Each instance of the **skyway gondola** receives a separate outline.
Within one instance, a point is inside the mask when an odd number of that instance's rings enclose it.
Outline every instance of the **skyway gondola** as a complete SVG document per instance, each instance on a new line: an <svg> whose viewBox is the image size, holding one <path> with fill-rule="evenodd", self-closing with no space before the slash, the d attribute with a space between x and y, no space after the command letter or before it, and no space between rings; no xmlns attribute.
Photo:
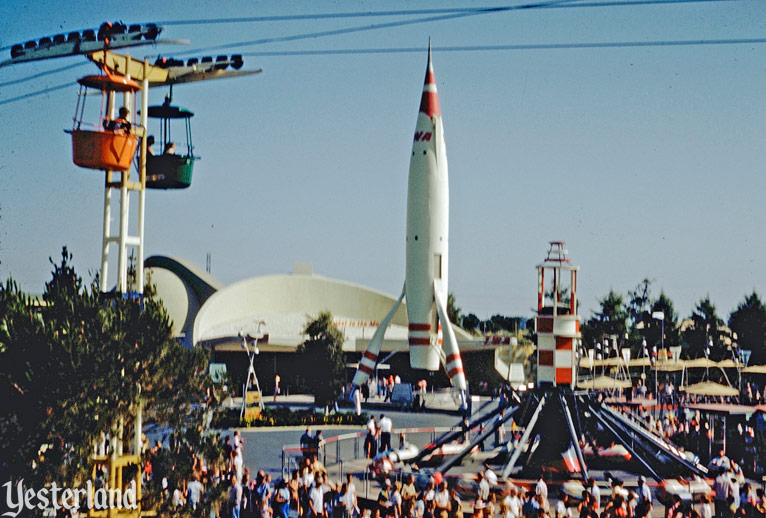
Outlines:
<svg viewBox="0 0 766 518"><path fill-rule="evenodd" d="M160 119L161 124L160 143L164 153L158 155L148 154L146 162L147 170L147 188L158 189L179 189L186 188L191 185L194 162L200 158L194 156L190 121L194 114L186 108L171 105L169 96L163 105L149 107L147 115L151 118ZM172 139L171 124L176 121L183 121L185 125L185 142L178 144L183 146L182 153L177 153L176 142Z"/></svg>

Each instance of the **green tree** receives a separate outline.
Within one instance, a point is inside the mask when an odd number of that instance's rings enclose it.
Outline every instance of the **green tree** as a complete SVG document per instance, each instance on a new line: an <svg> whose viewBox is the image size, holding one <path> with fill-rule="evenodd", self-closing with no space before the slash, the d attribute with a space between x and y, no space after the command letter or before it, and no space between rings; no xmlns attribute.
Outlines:
<svg viewBox="0 0 766 518"><path fill-rule="evenodd" d="M462 309L456 305L454 293L450 292L447 298L446 308L447 316L453 325L462 326L463 317L461 313Z"/></svg>
<svg viewBox="0 0 766 518"><path fill-rule="evenodd" d="M143 404L145 420L179 429L200 426L206 391L210 386L206 375L207 354L203 349L186 350L173 339L167 314L149 290L142 304L123 298L104 299L95 286L85 287L71 265L71 256L64 247L60 264L54 264L51 281L46 284L42 302L29 297L10 279L0 289L0 397L4 410L0 416L0 465L7 478L23 479L34 488L53 481L72 487L90 476L92 443L103 432L108 433L120 418L124 419L126 432L130 431L138 404Z"/></svg>
<svg viewBox="0 0 766 518"><path fill-rule="evenodd" d="M766 364L766 306L754 290L750 295L746 297L730 315L729 320L729 326L736 335L739 348L751 351L750 364Z"/></svg>
<svg viewBox="0 0 766 518"><path fill-rule="evenodd" d="M618 341L622 340L627 330L628 311L626 310L622 296L610 289L609 293L605 297L599 301L600 306L600 310L593 315L582 327L583 341L588 348L593 348L596 342L600 342L603 338L616 336Z"/></svg>
<svg viewBox="0 0 766 518"><path fill-rule="evenodd" d="M708 295L698 302L691 316L692 324L683 334L683 339L686 344L686 357L691 358L704 357L709 341L713 341L709 353L709 358L718 361L724 358L726 354L726 347L724 343L724 332L721 328L723 321L717 314L715 306Z"/></svg>
<svg viewBox="0 0 766 518"><path fill-rule="evenodd" d="M469 331L474 331L480 326L481 321L474 313L470 313L464 317L462 323L464 328Z"/></svg>
<svg viewBox="0 0 766 518"><path fill-rule="evenodd" d="M651 298L650 289L651 281L645 277L632 291L628 292L628 302L626 310L628 314L629 320L627 344L631 349L633 357L640 357L642 353L642 341L646 338L648 345L647 332L651 324L652 319L650 311Z"/></svg>
<svg viewBox="0 0 766 518"><path fill-rule="evenodd" d="M345 365L342 347L344 340L342 333L333 323L331 312L323 311L316 317L308 320L303 333L309 337L298 347L299 359L302 375L306 382L306 388L314 394L316 403L322 406L326 405L336 400L344 385L344 371Z"/></svg>

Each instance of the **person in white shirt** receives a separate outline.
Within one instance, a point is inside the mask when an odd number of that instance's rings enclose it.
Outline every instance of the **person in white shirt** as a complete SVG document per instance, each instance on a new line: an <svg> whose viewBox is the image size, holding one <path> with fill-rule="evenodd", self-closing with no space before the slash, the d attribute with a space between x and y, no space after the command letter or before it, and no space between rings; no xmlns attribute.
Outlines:
<svg viewBox="0 0 766 518"><path fill-rule="evenodd" d="M241 448L236 450L236 453L234 457L234 466L238 480L242 480L243 470L243 458Z"/></svg>
<svg viewBox="0 0 766 518"><path fill-rule="evenodd" d="M542 474L540 474L535 487L535 494L541 497L543 501L547 501L548 495L548 490L547 485L545 482Z"/></svg>
<svg viewBox="0 0 766 518"><path fill-rule="evenodd" d="M202 485L198 478L196 473L192 475L192 480L188 483L187 487L187 491L188 497L187 502L190 507L195 510L200 503L203 489Z"/></svg>
<svg viewBox="0 0 766 518"><path fill-rule="evenodd" d="M379 423L380 429L380 442L379 451L386 451L391 449L391 441L392 423L391 419L387 417L383 414L381 414Z"/></svg>
<svg viewBox="0 0 766 518"><path fill-rule="evenodd" d="M498 479L496 473L491 469L487 466L485 464L484 475L484 476L488 483L490 487L496 486L498 482Z"/></svg>
<svg viewBox="0 0 766 518"><path fill-rule="evenodd" d="M325 516L324 505L324 496L322 488L320 484L314 483L309 492L309 501L310 517L313 518Z"/></svg>
<svg viewBox="0 0 766 518"><path fill-rule="evenodd" d="M518 491L512 484L509 480L506 484L509 486L509 490L508 495L504 498L504 503L507 508L511 518L520 518L521 514L521 501L518 495Z"/></svg>
<svg viewBox="0 0 766 518"><path fill-rule="evenodd" d="M374 458L377 453L377 443L376 439L377 433L377 426L373 415L368 422L366 426L367 430L367 434L365 438L364 447L365 454L367 458Z"/></svg>
<svg viewBox="0 0 766 518"><path fill-rule="evenodd" d="M434 501L436 505L437 516L446 517L449 512L450 508L450 496L445 482L442 482L439 487L439 491L435 494Z"/></svg>
<svg viewBox="0 0 766 518"><path fill-rule="evenodd" d="M477 475L479 486L477 497L477 500L485 501L488 499L490 490L489 484L485 477L483 472L479 472Z"/></svg>
<svg viewBox="0 0 766 518"><path fill-rule="evenodd" d="M390 505L389 509L392 511L395 518L399 518L402 514L403 510L402 505L403 501L402 500L401 489L402 485L400 481L394 481L394 489L390 496Z"/></svg>
<svg viewBox="0 0 766 518"><path fill-rule="evenodd" d="M244 443L244 439L243 438L242 439L238 430L234 432L232 448L236 451L241 449Z"/></svg>
<svg viewBox="0 0 766 518"><path fill-rule="evenodd" d="M172 500L172 504L175 509L180 508L184 506L184 501L181 489L177 487L173 490Z"/></svg>
<svg viewBox="0 0 766 518"><path fill-rule="evenodd" d="M572 518L572 513L571 509L568 505L569 502L567 494L564 494L561 500L558 501L555 508L555 518Z"/></svg>
<svg viewBox="0 0 766 518"><path fill-rule="evenodd" d="M593 499L595 507L596 512L600 512L600 490L596 482L592 477L589 481L589 485L587 490Z"/></svg>
<svg viewBox="0 0 766 518"><path fill-rule="evenodd" d="M427 502L430 501L434 500L435 497L434 484L432 480L429 480L427 484L426 488L424 492L424 496L423 500Z"/></svg>

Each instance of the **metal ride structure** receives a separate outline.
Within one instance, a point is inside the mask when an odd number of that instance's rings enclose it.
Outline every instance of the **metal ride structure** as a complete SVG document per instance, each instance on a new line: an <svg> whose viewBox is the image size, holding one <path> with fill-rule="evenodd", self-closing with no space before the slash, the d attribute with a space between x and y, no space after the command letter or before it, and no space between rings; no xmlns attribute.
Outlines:
<svg viewBox="0 0 766 518"><path fill-rule="evenodd" d="M194 160L189 119L194 115L191 111L166 104L149 109L148 94L150 87L256 74L263 70L240 70L243 65L242 55L192 58L187 61L159 58L154 64L113 53L111 49L162 43L189 43L185 41L157 40L163 29L155 24L133 25L106 22L97 30L91 29L32 40L11 46L11 59L0 62L0 67L34 61L84 54L99 67L102 75L89 75L77 81L81 84L72 130L65 130L72 135L73 163L81 167L105 171L105 180L100 291L107 292L111 245L118 245L118 257L116 291L121 294L128 294L128 247L136 247L136 291L140 298L144 290L143 258L144 252L145 192L147 188L176 189L190 187ZM170 141L170 120L180 119L186 122L186 153L182 155L149 157L147 150L147 120L149 116L161 118L163 126L162 137L164 145ZM98 115L90 118L85 113L88 90L98 90L102 96ZM136 234L130 235L130 196L133 192L138 194L138 207L134 223ZM119 197L119 229L112 233L112 200L116 192ZM131 172L131 163L140 144L135 176ZM136 106L140 91L140 111ZM151 168L147 174L147 162ZM140 122L136 117L140 112Z"/></svg>
<svg viewBox="0 0 766 518"><path fill-rule="evenodd" d="M134 135L142 137L137 169L138 177L136 181L131 181L129 168L121 171L120 178L115 181L111 179L111 170L105 167L96 167L106 170L107 178L105 183L101 283L100 290L105 293L108 289L109 245L115 243L119 245L117 291L123 294L128 293L127 272L127 246L136 246L137 293L142 296L144 287L144 277L143 273L145 204L146 189L175 189L188 187L191 183L192 168L195 159L192 150L189 120L193 114L188 110L172 106L168 102L158 107L149 107L148 92L151 87L247 75L260 73L263 69L251 70L238 70L242 65L241 56L223 57L214 62L209 58L203 58L202 64L189 66L159 59L153 66L146 61L132 60L129 55L120 55L102 49L87 56L109 76L141 81L141 124L134 131ZM147 148L147 117L161 118L164 128L161 134L164 145L170 142L169 122L173 119L185 120L187 129L186 144L187 152L183 155L163 155L150 157ZM120 225L117 235L110 234L112 190L118 190L120 197ZM138 208L136 226L139 233L135 236L129 236L129 197L131 192L138 192ZM113 117L114 102L107 104L109 116ZM225 70L230 64L235 70Z"/></svg>
<svg viewBox="0 0 766 518"><path fill-rule="evenodd" d="M84 54L101 50L105 48L109 49L130 47L161 43L181 43L180 41L162 40L157 39L163 29L155 24L135 24L127 25L121 22L105 22L97 29L89 29L50 36L13 45L10 51L11 59L0 62L0 67L26 62Z"/></svg>
<svg viewBox="0 0 766 518"><path fill-rule="evenodd" d="M708 471L694 456L651 432L629 413L624 413L606 403L602 392L577 389L576 363L579 338L579 317L577 313L577 266L572 265L562 242L552 242L546 258L538 267L538 304L536 326L538 333L537 386L531 390L512 392L510 399L502 399L495 405L481 409L477 417L459 424L457 429L442 435L405 463L416 465L428 460L429 456L443 445L476 431L472 439L464 441L456 454L445 459L433 470L444 474L456 467L500 429L512 421L521 435L511 438L486 456L486 463L496 468L503 478L535 478L544 472L548 478L564 479L579 478L584 481L608 476L606 470L624 477L640 474L660 482L668 478L706 476ZM546 278L551 280L551 289L546 291Z"/></svg>
<svg viewBox="0 0 766 518"><path fill-rule="evenodd" d="M250 420L256 418L264 408L262 393L254 367L255 358L259 353L258 344L258 340L264 337L261 331L265 321L257 321L257 330L254 336L242 331L238 335L242 340L242 346L248 356L249 366L246 380L243 385L242 400L242 407L240 413L240 419ZM256 404L258 408L257 411L251 407ZM249 390L253 386L255 387L255 391ZM252 344L252 349L249 345L250 341Z"/></svg>
<svg viewBox="0 0 766 518"><path fill-rule="evenodd" d="M148 79L150 72L148 63L144 63L145 68L139 79L140 85L129 76L112 74L103 66L101 76L86 76L78 81L82 87L79 95L73 128L70 132L72 136L73 162L80 167L105 171L105 181L100 292L108 292L109 245L118 244L118 261L117 288L119 293L128 293L128 246L137 246L137 293L143 295L143 268L146 171L146 127L148 100ZM88 87L101 90L102 96L101 108L97 121L88 125L85 121L85 108ZM132 192L138 193L137 235L129 236L129 197ZM111 204L114 190L119 194L119 231L114 236L111 232ZM141 147L137 180L131 180L131 166L138 142L141 136ZM136 96L141 91L142 119L140 124L135 124ZM117 112L117 93L123 93L122 105Z"/></svg>

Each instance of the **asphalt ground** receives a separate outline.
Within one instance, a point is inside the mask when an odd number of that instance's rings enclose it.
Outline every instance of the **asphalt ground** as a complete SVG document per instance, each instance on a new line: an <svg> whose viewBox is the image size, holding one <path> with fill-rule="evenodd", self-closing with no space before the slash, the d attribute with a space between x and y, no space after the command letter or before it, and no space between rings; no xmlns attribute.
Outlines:
<svg viewBox="0 0 766 518"><path fill-rule="evenodd" d="M244 464L253 473L261 469L272 474L272 478L281 476L283 446L298 445L306 427L281 427L277 428L260 428L238 429L245 440L243 451ZM394 429L407 428L449 427L457 425L459 421L456 416L431 413L412 413L386 410L367 412L377 418L382 412L392 419ZM349 427L321 426L312 428L312 434L321 429L325 440L340 435L365 431L365 426ZM434 436L430 433L424 434L407 434L407 440L419 447L431 441ZM354 456L355 440L340 441L341 458L350 459ZM326 447L329 465L337 453L336 443L330 442ZM233 434L234 429L221 431L221 438ZM360 456L363 446L363 437L358 440ZM398 439L395 433L392 442L395 448L398 444Z"/></svg>

